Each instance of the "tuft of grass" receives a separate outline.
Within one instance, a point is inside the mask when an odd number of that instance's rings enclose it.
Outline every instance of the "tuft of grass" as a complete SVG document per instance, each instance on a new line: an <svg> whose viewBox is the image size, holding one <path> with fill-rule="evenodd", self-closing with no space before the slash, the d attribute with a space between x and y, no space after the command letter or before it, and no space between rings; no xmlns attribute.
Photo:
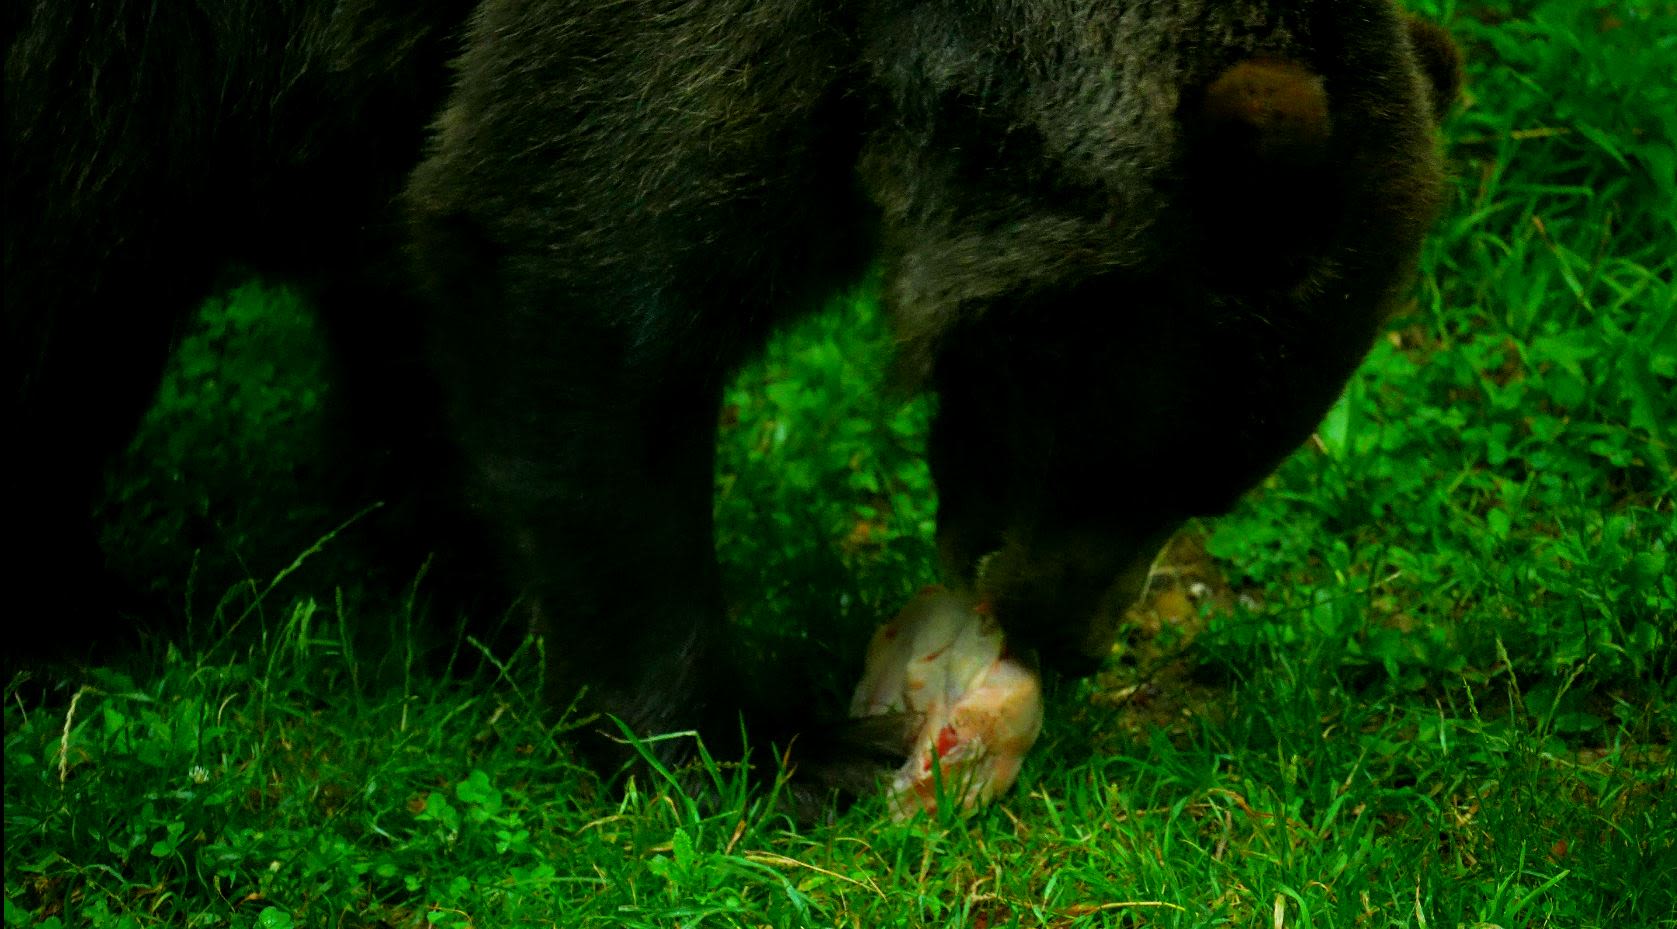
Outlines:
<svg viewBox="0 0 1677 929"><path fill-rule="evenodd" d="M261 562L291 558L344 516L333 511L327 491L338 468L329 455L327 411L335 398L328 382L322 331L297 293L260 282L249 282L205 304L178 349L136 437L108 475L97 518L111 571L140 588L180 594L182 578L202 569L202 588L212 598L237 582L266 577L283 565ZM188 610L215 606L192 603Z"/></svg>
<svg viewBox="0 0 1677 929"><path fill-rule="evenodd" d="M1553 722L1486 712L1468 687L1439 707L1372 704L1334 685L1317 664L1277 649L1262 676L1230 696L1253 709L1174 741L1161 733L1136 750L1060 766L1052 754L1034 757L1020 791L979 815L892 824L882 801L865 802L831 826L800 834L733 770L710 767L704 800L682 794L676 773L605 794L532 709L540 656L527 650L470 680L437 679L416 670L407 688L358 685L354 659L313 604L301 603L250 647L155 655L145 679L97 668L64 708L9 712L6 750L7 922L50 926L529 925L587 926L1174 925L1650 925L1674 903L1670 765L1648 755L1663 748L1625 740L1589 755L1555 756L1545 740ZM1512 674L1498 683L1506 701L1519 699Z"/></svg>
<svg viewBox="0 0 1677 929"><path fill-rule="evenodd" d="M768 663L818 669L801 683L820 693L826 706L845 706L873 624L895 612L917 589L936 579L934 544L936 494L923 453L931 414L930 397L904 397L887 387L892 338L877 300L877 282L872 280L777 338L726 390L718 442L716 514L719 557L736 622L756 633Z"/></svg>

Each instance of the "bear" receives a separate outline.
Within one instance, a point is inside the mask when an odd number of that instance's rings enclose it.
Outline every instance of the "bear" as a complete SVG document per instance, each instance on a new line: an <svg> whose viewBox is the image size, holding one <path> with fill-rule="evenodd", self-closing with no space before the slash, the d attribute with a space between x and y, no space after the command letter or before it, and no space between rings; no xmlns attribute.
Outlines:
<svg viewBox="0 0 1677 929"><path fill-rule="evenodd" d="M853 0L652 0L629 7L562 0L385 0L65 5L36 0L9 12L6 69L6 359L19 445L12 495L19 533L41 543L7 568L25 601L95 561L85 527L87 485L132 426L186 311L234 264L300 282L320 310L366 430L367 450L492 538L505 583L548 634L550 699L614 716L639 733L694 729L722 743L737 733L751 673L730 645L711 529L714 434L724 380L778 325L879 261L899 345L898 380L937 395L928 459L939 492L938 547L946 580L982 594L1011 643L1060 673L1088 673L1110 649L1120 611L1139 593L1155 550L1185 518L1222 511L1310 433L1404 294L1445 188L1435 129L1460 77L1453 44L1387 0ZM840 726L799 743L804 773L851 772L871 743ZM766 711L752 737L782 739L803 723ZM583 736L583 750L609 767L622 753L609 739ZM1199 435L1214 437L1214 454L1182 454Z"/></svg>

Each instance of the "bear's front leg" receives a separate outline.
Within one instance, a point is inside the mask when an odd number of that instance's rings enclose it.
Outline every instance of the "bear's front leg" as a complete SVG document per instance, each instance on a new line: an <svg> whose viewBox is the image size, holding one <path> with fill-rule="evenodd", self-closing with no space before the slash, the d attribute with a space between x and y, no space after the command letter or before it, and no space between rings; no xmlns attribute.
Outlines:
<svg viewBox="0 0 1677 929"><path fill-rule="evenodd" d="M550 313L541 324L510 310L474 327L472 335L441 346L456 431L473 473L474 504L489 520L501 541L514 585L545 635L550 706L601 715L585 727L581 749L606 774L632 754L616 744L615 716L642 737L691 729L719 739L737 727L737 702L718 642L725 631L712 528L713 462L718 391L715 373L695 369L607 327L594 327L579 313ZM664 742L660 753L673 760L687 753L690 740Z"/></svg>

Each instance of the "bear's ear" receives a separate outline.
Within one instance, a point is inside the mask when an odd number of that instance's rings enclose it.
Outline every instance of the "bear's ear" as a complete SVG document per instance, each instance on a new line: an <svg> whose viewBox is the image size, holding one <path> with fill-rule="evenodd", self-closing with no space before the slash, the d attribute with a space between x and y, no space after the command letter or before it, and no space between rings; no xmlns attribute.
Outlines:
<svg viewBox="0 0 1677 929"><path fill-rule="evenodd" d="M1235 63L1206 88L1200 110L1216 140L1212 144L1216 150L1254 155L1261 163L1304 166L1320 159L1330 135L1331 124L1328 101L1322 78L1294 61L1256 58Z"/></svg>
<svg viewBox="0 0 1677 929"><path fill-rule="evenodd" d="M1410 39L1417 63L1430 88L1432 108L1435 119L1440 121L1457 100L1463 81L1463 68L1461 55L1449 32L1443 27L1410 15L1407 21Z"/></svg>

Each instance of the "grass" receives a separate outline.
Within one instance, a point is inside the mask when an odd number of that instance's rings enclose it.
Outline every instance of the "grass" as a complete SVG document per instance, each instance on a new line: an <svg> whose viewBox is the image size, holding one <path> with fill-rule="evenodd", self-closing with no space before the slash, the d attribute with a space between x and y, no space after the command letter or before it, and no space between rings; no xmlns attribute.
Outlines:
<svg viewBox="0 0 1677 929"><path fill-rule="evenodd" d="M59 696L37 704L15 680L5 694L5 925L118 927L893 926L1677 927L1677 765L1669 755L1677 720L1677 473L1677 10L1668 2L1507 1L1421 4L1448 22L1472 55L1469 101L1448 124L1457 198L1426 256L1415 306L1391 328L1312 441L1227 517L1188 526L1119 652L1099 677L1053 691L1047 729L1016 790L980 814L892 825L878 800L800 832L723 768L703 805L657 774L607 794L535 713L539 647L443 670L365 637L370 626L399 646L421 635L401 595L379 594L347 534L326 538L345 516L297 491L331 468L320 449L321 411L330 405L306 315L286 293L254 285L210 306L110 493L112 561L138 579L161 578L199 627L126 662L33 681ZM840 693L869 627L930 576L933 504L918 453L929 410L882 392L875 363L888 339L866 290L787 335L728 391L716 503L728 586L768 652L821 660L816 690Z"/></svg>

